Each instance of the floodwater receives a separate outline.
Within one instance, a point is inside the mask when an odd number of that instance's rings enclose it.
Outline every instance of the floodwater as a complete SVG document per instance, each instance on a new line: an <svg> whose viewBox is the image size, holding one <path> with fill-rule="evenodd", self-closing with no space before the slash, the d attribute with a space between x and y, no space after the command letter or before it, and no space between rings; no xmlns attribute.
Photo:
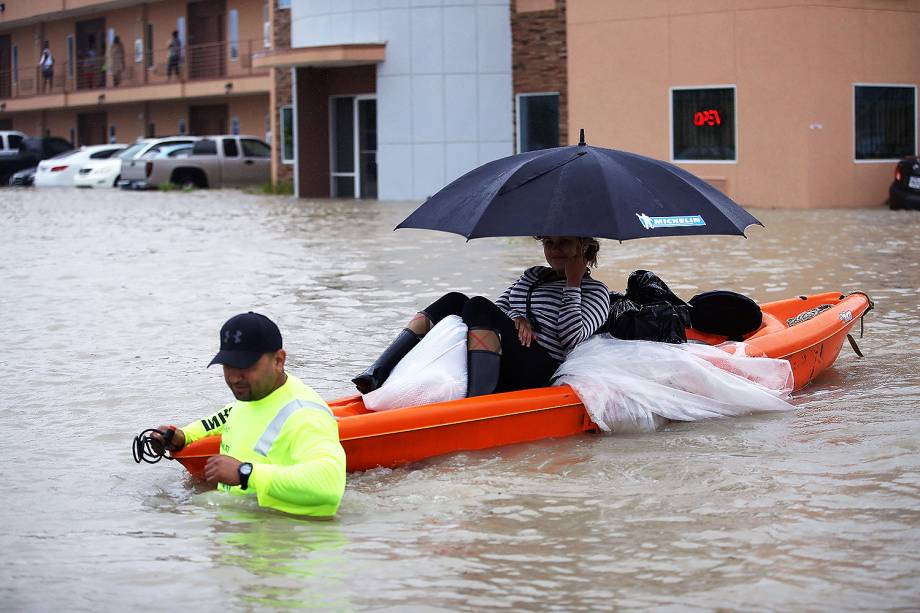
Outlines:
<svg viewBox="0 0 920 613"><path fill-rule="evenodd" d="M463 240L446 234L393 228L414 204L341 201L312 202L234 192L136 193L51 190L0 191L0 374L0 448L4 494L0 509L0 609L15 611L169 609L239 611L309 608L340 610L789 610L899 610L920 608L920 369L917 364L920 317L920 214L879 209L820 211L753 210L767 228L750 228L747 237L709 237L602 243L600 278L619 290L633 268L656 270L683 298L715 288L740 290L760 301L828 290L869 292L877 307L867 318L861 360L846 345L835 366L794 398L794 412L673 425L657 433L626 436L589 435L437 458L405 468L350 475L340 513L333 522L298 521L200 488L174 463L134 464L129 447L135 432L165 422L184 424L212 411L230 397L218 370L204 368L216 349L218 327L231 314L255 308L280 322L293 371L329 399L350 393L347 380L377 353L415 310L451 288L494 297L526 267L541 262L540 247L530 239Z"/></svg>

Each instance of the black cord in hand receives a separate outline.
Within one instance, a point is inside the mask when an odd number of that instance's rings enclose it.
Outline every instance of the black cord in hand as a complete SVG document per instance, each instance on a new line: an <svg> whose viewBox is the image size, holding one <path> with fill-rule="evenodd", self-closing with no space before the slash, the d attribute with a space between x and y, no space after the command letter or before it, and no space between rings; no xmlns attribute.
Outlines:
<svg viewBox="0 0 920 613"><path fill-rule="evenodd" d="M170 442L175 431L174 429L169 429L162 431L155 428L151 428L143 431L138 435L134 437L132 450L134 459L136 463L147 462L145 463L154 464L160 461L164 457L171 460L174 459L165 455L166 449ZM163 439L157 439L152 437L152 433L159 433Z"/></svg>

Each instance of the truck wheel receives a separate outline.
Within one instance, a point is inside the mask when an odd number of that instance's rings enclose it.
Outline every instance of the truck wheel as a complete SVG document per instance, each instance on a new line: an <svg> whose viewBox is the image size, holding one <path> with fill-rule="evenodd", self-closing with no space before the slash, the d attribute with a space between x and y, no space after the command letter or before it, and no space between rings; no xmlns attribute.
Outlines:
<svg viewBox="0 0 920 613"><path fill-rule="evenodd" d="M183 171L179 171L174 174L171 182L179 186L184 190L193 189L202 189L207 188L207 181L205 176L200 171L188 170Z"/></svg>

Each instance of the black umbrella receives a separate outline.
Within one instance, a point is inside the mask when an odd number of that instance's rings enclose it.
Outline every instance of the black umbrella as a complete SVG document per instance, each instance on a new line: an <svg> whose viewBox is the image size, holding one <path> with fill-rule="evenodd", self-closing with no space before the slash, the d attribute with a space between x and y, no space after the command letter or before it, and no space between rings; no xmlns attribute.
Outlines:
<svg viewBox="0 0 920 613"><path fill-rule="evenodd" d="M761 223L737 204L711 185L673 164L623 151L586 146L582 129L579 145L528 152L489 162L452 182L427 200L396 227L439 230L462 235L468 239L493 236L589 236L623 240L660 236L702 235L742 235L748 226Z"/></svg>

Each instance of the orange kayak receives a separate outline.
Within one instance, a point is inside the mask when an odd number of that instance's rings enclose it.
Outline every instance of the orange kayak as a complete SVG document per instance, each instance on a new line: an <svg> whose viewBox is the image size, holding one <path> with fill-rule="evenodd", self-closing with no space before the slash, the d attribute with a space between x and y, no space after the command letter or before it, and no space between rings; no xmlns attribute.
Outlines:
<svg viewBox="0 0 920 613"><path fill-rule="evenodd" d="M578 397L568 385L511 392L377 412L367 411L360 396L350 396L329 403L338 421L341 442L346 453L348 471L360 471L380 466L393 467L456 451L483 449L549 438L557 438L597 430ZM872 306L868 296L859 292L847 295L831 292L761 304L763 325L744 339L750 353L788 360L792 367L796 389L801 389L834 363L851 329ZM207 458L219 453L220 436L200 439L173 455L192 474L200 478ZM831 305L812 318L790 327L786 321L821 305ZM689 329L687 338L717 344L727 339Z"/></svg>

